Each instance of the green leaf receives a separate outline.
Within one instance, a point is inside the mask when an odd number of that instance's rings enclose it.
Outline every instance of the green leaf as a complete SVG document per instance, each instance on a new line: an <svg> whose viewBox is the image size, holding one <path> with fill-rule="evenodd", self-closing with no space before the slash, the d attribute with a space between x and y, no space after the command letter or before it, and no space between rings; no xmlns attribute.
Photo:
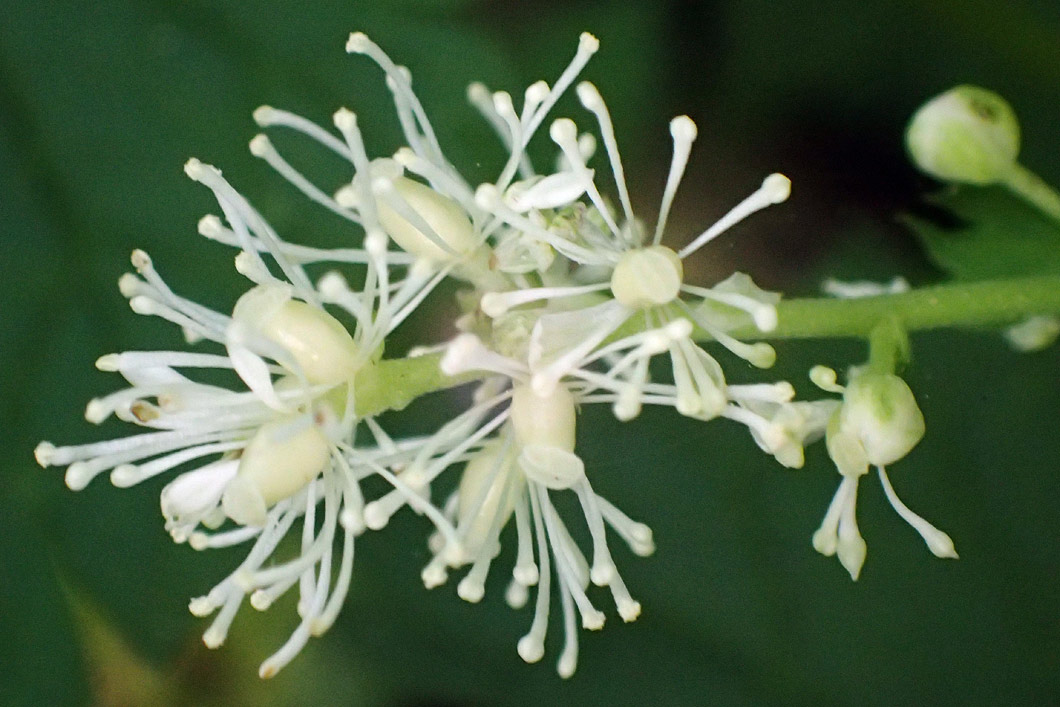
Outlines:
<svg viewBox="0 0 1060 707"><path fill-rule="evenodd" d="M944 211L931 216L909 215L904 219L915 231L931 259L954 278L974 280L1034 275L1060 275L1060 225L1000 187L962 187L948 191L931 201Z"/></svg>

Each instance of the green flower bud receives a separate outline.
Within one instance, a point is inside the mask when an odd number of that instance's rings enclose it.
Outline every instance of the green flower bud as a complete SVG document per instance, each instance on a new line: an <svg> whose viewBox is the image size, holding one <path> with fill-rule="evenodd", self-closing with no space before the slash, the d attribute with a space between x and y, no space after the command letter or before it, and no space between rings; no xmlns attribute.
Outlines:
<svg viewBox="0 0 1060 707"><path fill-rule="evenodd" d="M925 430L924 418L908 385L900 378L892 374L865 372L852 378L845 390L834 436L858 441L864 450L864 458L870 465L885 466L904 457L923 437ZM834 445L829 439L830 452ZM845 448L850 445L836 445ZM850 455L841 455L845 459Z"/></svg>
<svg viewBox="0 0 1060 707"><path fill-rule="evenodd" d="M962 84L930 100L915 113L906 131L906 146L913 160L922 171L942 181L986 185L1004 180L1016 164L1020 140L1019 124L1014 111L1004 99L989 90Z"/></svg>

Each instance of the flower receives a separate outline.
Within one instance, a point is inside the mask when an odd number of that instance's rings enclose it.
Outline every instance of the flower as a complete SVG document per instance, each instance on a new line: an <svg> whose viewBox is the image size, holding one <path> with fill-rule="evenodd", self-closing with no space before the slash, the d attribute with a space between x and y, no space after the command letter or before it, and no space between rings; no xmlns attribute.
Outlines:
<svg viewBox="0 0 1060 707"><path fill-rule="evenodd" d="M443 505L460 545L454 549L450 539L436 533L430 544L435 555L422 574L428 588L446 582L449 568L472 566L458 585L458 595L470 602L481 601L491 563L500 551L499 535L514 516L518 550L505 600L515 609L528 602L530 587L536 587L535 613L530 629L518 643L518 654L529 663L543 658L553 584L558 590L564 617L565 644L556 667L560 675L568 678L576 669L578 649L577 624L592 631L602 628L606 616L593 605L588 593L588 584L609 588L620 616L629 623L638 617L642 607L630 594L616 566L607 538L608 528L619 536L636 556L648 556L655 550L650 527L631 518L593 490L582 461L575 452L576 411L579 406L597 403L620 404L626 385L614 377L635 362L642 367L649 355L666 350L672 341L688 336L689 322L680 318L658 328L625 337L598 351L598 356L612 356L615 363L608 375L591 370L592 357L544 395L533 387L531 369L525 361L493 351L474 334L461 334L447 345L440 367L449 376L473 371L493 373L476 393L476 405L436 433L452 450L432 459L424 455L403 472L431 485L458 457L466 460L458 485ZM574 491L592 541L591 560L575 541L553 499L555 492ZM725 397L745 403L778 404L791 398L793 391L787 383L726 387ZM645 383L644 403L675 407L680 396L674 385ZM401 506L396 497L385 508L391 514ZM374 501L366 510L366 519L374 510Z"/></svg>
<svg viewBox="0 0 1060 707"><path fill-rule="evenodd" d="M879 478L889 502L896 512L919 533L933 554L941 558L958 558L951 538L908 508L898 497L884 467L903 458L922 438L925 428L923 416L908 385L895 374L877 372L867 368L854 368L848 373L848 386L838 386L834 370L819 366L810 373L813 381L826 390L843 394L843 402L829 420L826 442L829 454L843 478L820 527L813 536L813 547L824 556L836 555L853 580L857 581L866 555L867 547L857 526L856 509L858 481L868 470L869 464L876 466Z"/></svg>
<svg viewBox="0 0 1060 707"><path fill-rule="evenodd" d="M617 214L602 196L586 163L595 141L580 139L573 121L562 118L551 123L550 135L562 152L562 169L524 189L503 190L497 185L481 185L476 192L476 201L509 226L497 249L500 253L514 237L527 249L526 238L561 254L575 266L566 273L541 259L542 285L487 292L481 297L481 310L496 321L515 308L544 300L547 304L532 328L529 362L533 389L546 395L563 377L580 367L629 321L654 329L683 318L753 365L764 368L772 365L776 354L767 343L744 344L727 333L744 321L732 315L747 315L762 332L775 328L777 295L758 289L747 276L738 274L710 289L684 283L683 260L749 214L787 198L791 184L782 174L769 175L760 188L679 252L662 245L668 214L697 132L692 119L681 115L670 122L674 151L658 219L651 237L633 213L609 113L596 87L585 81L576 88L583 106L595 115L615 178L622 210ZM715 359L693 342L691 326L686 335L674 339L668 346L681 414L710 419L726 412L725 379ZM637 416L647 377L629 375L625 393L614 413L622 420ZM564 207L551 214L525 210L529 207ZM697 307L684 300L682 294L702 299ZM587 195L588 205L573 200Z"/></svg>
<svg viewBox="0 0 1060 707"><path fill-rule="evenodd" d="M1016 170L1020 141L1020 127L1014 110L1001 96L984 88L968 85L961 85L940 94L923 105L913 116L906 130L906 147L913 160L922 171L940 180L981 185L987 185L1004 181Z"/></svg>
<svg viewBox="0 0 1060 707"><path fill-rule="evenodd" d="M304 620L283 648L262 665L262 676L269 676L288 662L312 633L323 633L338 613L352 572L352 540L361 529L359 475L349 466L339 446L350 423L348 391L357 361L353 340L336 320L317 306L291 296L294 288L277 284L256 286L240 298L231 317L206 309L174 294L163 282L144 253L136 251L132 259L143 279L126 276L121 287L137 313L158 315L182 325L188 333L228 346L228 355L174 351L128 352L103 356L96 364L102 370L119 372L131 386L89 403L85 417L96 424L111 415L153 431L108 441L59 448L42 442L35 453L42 466L67 466L66 483L76 491L107 469L115 486L126 487L178 467L213 458L181 474L161 490L161 509L172 538L200 550L254 541L252 549L238 569L206 595L192 601L190 610L200 617L221 610L202 638L209 648L220 646L244 597L253 591L252 604L262 610L304 574L301 592ZM298 517L303 517L305 541L298 559L262 570ZM245 390L198 382L179 371L191 369L235 370ZM339 505L343 505L343 560L335 587L330 586L332 546L339 525ZM318 533L315 527L316 507L323 502L326 520Z"/></svg>
<svg viewBox="0 0 1060 707"><path fill-rule="evenodd" d="M140 276L126 275L119 284L135 312L164 318L181 326L190 342L202 339L224 347L225 354L172 351L128 352L101 357L96 366L123 374L131 387L89 403L85 416L95 424L112 415L154 431L105 442L63 447L41 442L35 454L42 466L67 465L66 482L73 490L84 488L97 474L110 470L113 484L124 487L198 460L214 459L181 474L161 490L161 508L171 537L200 550L254 541L246 558L233 573L189 606L198 617L218 612L202 639L211 649L222 644L238 608L249 594L253 606L261 610L298 583L302 621L285 644L261 666L261 675L268 678L289 662L312 635L320 635L334 622L350 584L354 537L365 529L360 481L371 474L385 477L418 510L445 524L440 515L387 468L400 467L413 452L415 443L396 443L371 419L359 419L356 402L358 378L371 375L385 338L418 304L440 278L422 265L388 252L384 235L368 234L363 248L329 252L286 243L215 168L192 159L186 166L188 176L212 189L226 220L208 215L198 225L203 235L241 248L236 267L255 284L238 299L230 316L212 311L174 293L159 276L146 252L134 251L132 261ZM364 291L353 292L338 272L327 273L314 288L302 265L327 260L365 264ZM199 382L178 371L189 369L233 370L244 389ZM296 558L275 563L277 546L301 517L302 547ZM375 446L353 448L354 431L362 423L371 431ZM325 303L344 309L354 322L352 333L324 307ZM342 535L342 549L336 576L332 578L334 547ZM392 269L408 266L404 279L392 283ZM283 279L274 276L264 254L283 272Z"/></svg>
<svg viewBox="0 0 1060 707"><path fill-rule="evenodd" d="M580 457L575 452L576 408L579 404L609 400L614 393L598 392L607 382L567 381L543 396L529 384L530 372L524 363L488 350L477 337L465 333L451 342L442 361L443 371L450 375L471 370L498 373L482 389L512 387L490 397L480 395L478 423L493 408L492 418L467 437L476 442L497 430L468 459L457 487L444 505L460 545L457 553L437 534L431 542L435 555L422 574L428 588L446 582L448 568L472 565L458 586L458 596L473 603L482 600L490 564L500 550L499 539L502 529L515 517L518 552L505 600L515 609L526 604L530 587L537 587L534 617L530 629L518 643L519 656L533 664L543 657L553 580L558 590L564 617L565 644L556 667L561 677L570 677L576 669L578 650L576 613L583 629L600 630L606 616L594 606L586 591L589 584L609 588L620 616L628 623L640 616L641 606L631 596L618 571L607 540L607 527L618 534L636 555L647 556L655 550L650 527L634 521L593 490ZM574 491L592 540L592 562L573 539L552 498L553 492ZM453 461L444 457L405 473L422 473L431 482ZM451 434L444 427L440 435Z"/></svg>

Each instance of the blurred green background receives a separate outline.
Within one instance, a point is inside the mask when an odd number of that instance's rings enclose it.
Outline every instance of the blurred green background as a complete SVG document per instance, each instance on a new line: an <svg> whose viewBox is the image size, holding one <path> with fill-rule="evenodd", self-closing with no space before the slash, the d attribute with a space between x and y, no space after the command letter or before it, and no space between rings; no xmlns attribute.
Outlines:
<svg viewBox="0 0 1060 707"><path fill-rule="evenodd" d="M290 601L259 615L245 606L224 648L207 652L198 637L208 624L187 614L187 598L203 593L240 560L242 550L204 554L171 543L161 525L157 482L120 492L101 478L79 495L64 488L60 470L36 468L31 451L40 439L72 444L121 433L119 424L95 430L81 419L84 402L119 385L91 363L106 352L180 345L177 331L131 313L116 290L131 248L145 248L174 287L211 306L227 310L245 285L231 269L232 252L195 235L196 219L216 209L209 194L180 172L189 155L217 164L290 240L335 244L353 236L343 224L309 203L247 152L253 108L265 102L325 123L341 104L356 110L374 155L395 150L399 133L377 69L342 50L348 31L361 28L410 69L449 155L473 182L490 178L502 159L494 137L466 104L463 87L473 79L517 93L538 77L553 80L571 57L580 30L595 32L603 46L586 71L608 100L641 213L656 209L669 158L668 118L687 112L701 129L669 233L683 240L707 225L776 169L793 178L793 198L736 229L697 257L695 278L708 283L741 268L763 285L794 295L812 295L825 276L934 281L943 278L901 219L933 185L913 172L901 150L902 125L923 100L959 82L978 83L1006 95L1023 120L1025 162L1053 184L1060 183L1060 11L1055 0L748 2L465 0L308 2L3 0L0 10L0 444L8 457L0 476L0 703L9 704L730 705L1060 704L1060 352L1016 355L992 332L939 332L916 336L909 379L928 420L927 437L891 474L907 504L953 536L962 559L938 562L890 508L876 482L864 483L858 511L870 555L859 583L809 545L839 479L818 445L801 472L785 471L755 449L744 429L724 423L705 425L653 410L626 427L599 409L584 414L578 443L596 490L654 528L659 551L646 560L618 551L625 580L645 608L641 620L583 636L579 672L565 683L552 671L558 644L537 667L524 665L514 650L531 617L503 605L503 558L480 607L459 601L453 584L425 593L417 575L427 556L424 525L407 514L358 542L353 590L337 625L275 679L261 683L255 669L297 623ZM861 342L782 343L775 373L811 396L804 372L816 362L842 367L864 356ZM391 422L398 429L427 429L446 417L451 402L442 396ZM413 340L440 341L447 333L444 308L422 316ZM322 171L305 142L276 138L300 163ZM752 372L724 357L732 380L753 380ZM573 100L556 111L590 125Z"/></svg>

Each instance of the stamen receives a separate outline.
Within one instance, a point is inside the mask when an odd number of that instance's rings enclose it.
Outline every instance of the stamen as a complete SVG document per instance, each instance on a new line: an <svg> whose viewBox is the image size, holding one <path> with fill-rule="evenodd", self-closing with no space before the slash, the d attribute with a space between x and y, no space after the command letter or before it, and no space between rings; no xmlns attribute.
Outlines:
<svg viewBox="0 0 1060 707"><path fill-rule="evenodd" d="M577 665L578 647L577 627L575 621L572 597L572 593L567 584L567 578L560 572L558 576L563 617L565 640L564 646L557 663L557 672L561 678L568 679L574 674Z"/></svg>
<svg viewBox="0 0 1060 707"><path fill-rule="evenodd" d="M858 578L866 556L866 545L860 534L856 519L856 508L858 477L845 477L840 486L847 486L847 491L839 522L838 537L838 543L836 553L841 563L855 582Z"/></svg>
<svg viewBox="0 0 1060 707"><path fill-rule="evenodd" d="M366 228L378 226L378 218L374 196L370 187L371 169L361 134L358 127L356 114L346 108L340 108L333 116L333 123L343 136L346 142L355 171L355 177L352 183L354 189L358 195L357 206ZM337 193L336 203L343 204Z"/></svg>
<svg viewBox="0 0 1060 707"><path fill-rule="evenodd" d="M518 641L517 649L519 655L526 663L535 663L544 656L544 640L547 630L549 612L551 585L551 563L549 557L549 549L545 526L538 496L532 490L529 494L531 507L537 539L537 550L540 561L540 573L535 604L535 611L530 630Z"/></svg>
<svg viewBox="0 0 1060 707"><path fill-rule="evenodd" d="M654 553L655 548L652 531L646 524L634 521L622 511L601 496L597 496L596 501L604 518L626 543L635 554L642 557L649 556Z"/></svg>
<svg viewBox="0 0 1060 707"><path fill-rule="evenodd" d="M509 582L505 592L505 601L510 608L517 610L522 609L526 604L529 598L529 592L527 586L512 578Z"/></svg>
<svg viewBox="0 0 1060 707"><path fill-rule="evenodd" d="M524 378L527 372L525 366L519 362L501 355L487 348L478 337L471 334L460 334L447 347L439 365L440 369L444 374L452 376L471 371L490 371L514 378Z"/></svg>
<svg viewBox="0 0 1060 707"><path fill-rule="evenodd" d="M434 189L456 200L470 214L475 214L480 210L474 199L474 192L463 182L456 179L433 163L417 155L410 148L402 147L394 155L395 162L409 171L426 179Z"/></svg>
<svg viewBox="0 0 1060 707"><path fill-rule="evenodd" d="M267 268L254 247L248 225L267 246L271 255L288 279L298 290L301 297L311 303L316 303L315 292L301 267L288 261L279 245L282 241L268 224L223 177L218 169L192 158L185 164L185 171L189 177L212 190L226 218L239 238L243 249L253 261L257 269L267 273Z"/></svg>
<svg viewBox="0 0 1060 707"><path fill-rule="evenodd" d="M372 530L380 530L386 526L393 515L409 501L405 494L397 489L393 489L380 498L370 502L365 505L363 513L366 527Z"/></svg>
<svg viewBox="0 0 1060 707"><path fill-rule="evenodd" d="M775 304L760 301L750 296L729 292L721 292L711 289L687 285L683 285L681 289L686 292L707 299L713 300L746 312L751 315L756 327L763 332L773 331L777 325L777 313Z"/></svg>
<svg viewBox="0 0 1060 707"><path fill-rule="evenodd" d="M726 392L731 399L742 401L754 401L776 403L788 403L794 398L795 392L794 387L788 382L782 381L776 383L732 385L726 386Z"/></svg>
<svg viewBox="0 0 1060 707"><path fill-rule="evenodd" d="M154 459L147 463L137 466L126 464L114 468L110 476L111 483L118 488L127 488L175 467L188 461L212 454L225 452L241 448L246 445L243 440L235 442L226 442L209 444L190 447L168 455Z"/></svg>
<svg viewBox="0 0 1060 707"><path fill-rule="evenodd" d="M347 596L351 580L354 557L354 539L355 531L351 528L344 525L345 529L341 562L335 587L322 612L311 624L311 634L319 637L333 625Z"/></svg>
<svg viewBox="0 0 1060 707"><path fill-rule="evenodd" d="M207 648L217 649L224 643L233 620L242 602L243 595L234 592L225 602L220 612L211 625L203 634L202 639Z"/></svg>
<svg viewBox="0 0 1060 707"><path fill-rule="evenodd" d="M739 341L707 321L684 302L678 300L681 309L718 342L732 353L759 368L770 368L776 363L776 353L772 346L764 342L749 344Z"/></svg>
<svg viewBox="0 0 1060 707"><path fill-rule="evenodd" d="M549 133L553 141L560 147L570 164L572 171L581 177L587 194L595 207L616 238L622 239L621 231L614 220L606 203L595 185L593 178L593 171L587 168L578 148L576 126L570 119L562 118L552 122Z"/></svg>
<svg viewBox="0 0 1060 707"><path fill-rule="evenodd" d="M130 260L137 271L145 280L150 289L150 294L157 298L175 310L200 323L205 327L214 331L221 331L227 321L227 317L199 304L175 294L166 284L162 278L154 268L151 259L145 251L137 249L132 252Z"/></svg>
<svg viewBox="0 0 1060 707"><path fill-rule="evenodd" d="M147 316L157 316L178 325L187 332L190 332L202 339L214 341L219 343L223 342L223 335L211 327L209 327L161 302L144 295L137 295L128 300L130 309L137 314Z"/></svg>
<svg viewBox="0 0 1060 707"><path fill-rule="evenodd" d="M515 506L515 510L518 546L516 562L513 569L513 579L520 585L526 587L535 585L539 578L538 568L534 561L532 543L533 539L527 502L527 494L521 494Z"/></svg>
<svg viewBox="0 0 1060 707"><path fill-rule="evenodd" d="M515 290L504 292L492 292L486 293L482 296L480 305L484 313L491 318L500 317L514 307L544 299L549 300L582 295L609 289L610 284L606 282L592 285L569 287L546 287Z"/></svg>
<svg viewBox="0 0 1060 707"><path fill-rule="evenodd" d="M834 495L818 530L812 535L812 544L815 550L821 554L829 557L835 554L838 543L838 529L839 521L846 498L848 488L841 482Z"/></svg>
<svg viewBox="0 0 1060 707"><path fill-rule="evenodd" d="M556 563L557 572L562 581L566 583L567 594L571 594L581 615L582 627L591 630L599 630L604 626L605 615L594 607L586 595L583 588L588 582L588 568L584 557L574 542L551 502L546 488L538 485L535 489L539 495L549 537Z"/></svg>
<svg viewBox="0 0 1060 707"><path fill-rule="evenodd" d="M955 549L952 539L945 533L908 508L899 498L893 488L884 467L880 466L877 470L886 495L892 506L899 515L920 534L930 550L936 557L957 559L958 555Z"/></svg>
<svg viewBox="0 0 1060 707"><path fill-rule="evenodd" d="M316 507L317 503L316 492L317 487L316 483L309 483L305 489L306 497L302 527L301 552L303 556L312 551L316 532ZM298 613L304 618L313 600L313 587L315 583L314 570L315 563L306 568L299 578L299 593L300 597L297 607ZM329 530L326 525L322 529L321 536Z"/></svg>
<svg viewBox="0 0 1060 707"><path fill-rule="evenodd" d="M501 118L495 107L492 95L486 86L480 82L473 82L468 85L466 93L469 103L478 110L493 127L501 138L507 148L512 148L512 138L509 125Z"/></svg>
<svg viewBox="0 0 1060 707"><path fill-rule="evenodd" d="M263 105L256 109L253 113L254 120L260 127L281 126L290 128L309 136L345 159L353 161L353 157L346 145L315 123L295 114Z"/></svg>
<svg viewBox="0 0 1060 707"><path fill-rule="evenodd" d="M810 369L809 376L812 382L818 387L828 392L841 394L845 391L845 387L837 384L837 375L835 370L822 365L817 365Z"/></svg>
<svg viewBox="0 0 1060 707"><path fill-rule="evenodd" d="M550 90L548 83L543 80L538 80L528 86L524 93L524 100L523 107L520 117L521 124L527 124L532 116L540 106L548 97Z"/></svg>
<svg viewBox="0 0 1060 707"><path fill-rule="evenodd" d="M773 173L766 178L759 189L740 203L708 229L678 253L679 257L683 259L746 217L768 206L780 203L787 199L790 194L790 179L778 173Z"/></svg>
<svg viewBox="0 0 1060 707"><path fill-rule="evenodd" d="M586 32L580 35L579 42L575 57L557 80L555 84L542 101L539 107L525 128L523 139L523 148L527 144L548 113L588 62L591 57L599 48L599 39Z"/></svg>
<svg viewBox="0 0 1060 707"><path fill-rule="evenodd" d="M257 536L262 532L261 528L247 526L228 531L211 534L199 531L191 533L188 541L191 547L198 551L209 549L229 547L245 542Z"/></svg>
<svg viewBox="0 0 1060 707"><path fill-rule="evenodd" d="M607 545L606 534L600 509L596 502L596 495L593 491L587 479L584 479L573 487L578 496L592 540L594 557L590 575L591 582L597 586L608 586L617 574L616 568Z"/></svg>
<svg viewBox="0 0 1060 707"><path fill-rule="evenodd" d="M311 183L308 179L294 168L280 155L266 135L258 134L250 143L250 150L253 155L263 159L284 178L310 199L322 205L338 215L358 224L362 224L362 219L356 214L348 210L339 204L330 196Z"/></svg>
<svg viewBox="0 0 1060 707"><path fill-rule="evenodd" d="M406 101L414 114L434 156L444 162L443 154L432 127L422 106L412 89L408 78L379 47L362 32L355 32L350 35L346 45L347 52L367 55L383 69L396 98L400 96L401 100Z"/></svg>
<svg viewBox="0 0 1060 707"><path fill-rule="evenodd" d="M597 118L608 156L616 185L627 223L632 223L634 218L614 129L608 109L595 85L587 81L579 84L576 89L577 96L584 107L592 112Z"/></svg>
<svg viewBox="0 0 1060 707"><path fill-rule="evenodd" d="M687 116L677 116L670 122L670 130L674 144L671 164L663 194L659 215L652 243L657 246L661 241L674 197L686 167L692 144L697 136L697 129L695 123Z"/></svg>

